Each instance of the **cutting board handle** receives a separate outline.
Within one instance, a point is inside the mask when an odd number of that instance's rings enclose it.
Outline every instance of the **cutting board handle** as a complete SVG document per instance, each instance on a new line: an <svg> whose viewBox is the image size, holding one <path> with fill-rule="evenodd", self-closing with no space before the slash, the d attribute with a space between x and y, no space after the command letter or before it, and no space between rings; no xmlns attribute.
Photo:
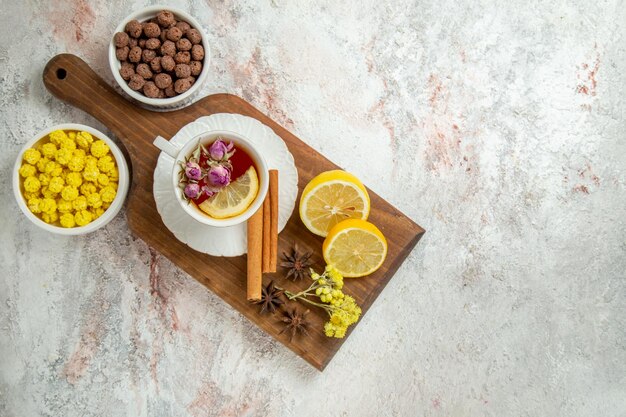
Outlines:
<svg viewBox="0 0 626 417"><path fill-rule="evenodd" d="M132 144L128 143L124 140L132 131L136 131L138 122L150 116L153 112L134 105L119 94L81 59L73 54L59 54L48 61L43 73L43 82L47 89L56 97L90 114L110 128L117 137L124 141L126 146L132 148Z"/></svg>

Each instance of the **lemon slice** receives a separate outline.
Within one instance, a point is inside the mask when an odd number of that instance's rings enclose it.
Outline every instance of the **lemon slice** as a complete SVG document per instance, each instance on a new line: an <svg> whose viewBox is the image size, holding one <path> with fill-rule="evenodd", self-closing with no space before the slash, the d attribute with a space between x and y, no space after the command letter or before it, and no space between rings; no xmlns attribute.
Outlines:
<svg viewBox="0 0 626 417"><path fill-rule="evenodd" d="M366 189L360 181L353 175L341 170L323 172L311 180L303 190L299 208L300 216L305 226L312 232L323 237L327 236L329 230L341 221L354 218L366 220L370 210L370 200Z"/></svg>
<svg viewBox="0 0 626 417"><path fill-rule="evenodd" d="M251 166L245 173L225 187L216 194L203 202L199 206L200 209L210 216L218 219L222 219L236 216L244 212L254 200L259 190L259 183L257 174L255 168Z"/></svg>
<svg viewBox="0 0 626 417"><path fill-rule="evenodd" d="M323 244L323 256L326 263L333 266L345 277L360 277L371 274L381 266L387 256L387 243L385 238L378 228L367 221L356 219L352 219L341 222L332 228Z"/></svg>

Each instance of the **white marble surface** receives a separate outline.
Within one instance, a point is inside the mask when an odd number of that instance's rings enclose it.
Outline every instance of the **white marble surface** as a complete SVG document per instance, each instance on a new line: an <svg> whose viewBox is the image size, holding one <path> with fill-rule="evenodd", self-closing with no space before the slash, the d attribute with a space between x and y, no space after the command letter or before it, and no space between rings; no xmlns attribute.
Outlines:
<svg viewBox="0 0 626 417"><path fill-rule="evenodd" d="M205 93L228 92L242 96L362 180L429 230L323 374L316 371L128 232L124 212L103 230L85 237L67 238L47 234L33 227L18 211L10 189L10 172L20 145L41 128L60 122L81 122L106 130L99 122L53 98L44 88L40 76L47 59L60 52L77 53L111 82L105 47L119 19L146 2L0 1L0 187L0 262L0 416L626 416L626 43L626 4L622 1L340 1L171 1L201 19L209 35L214 58Z"/></svg>

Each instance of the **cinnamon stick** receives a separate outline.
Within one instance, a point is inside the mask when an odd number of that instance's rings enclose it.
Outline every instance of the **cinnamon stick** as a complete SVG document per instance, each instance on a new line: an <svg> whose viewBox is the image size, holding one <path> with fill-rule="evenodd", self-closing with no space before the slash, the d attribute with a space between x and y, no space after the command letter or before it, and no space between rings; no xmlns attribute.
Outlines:
<svg viewBox="0 0 626 417"><path fill-rule="evenodd" d="M262 288L262 265L263 213L263 206L261 206L254 215L249 218L247 222L247 243L248 247L247 260L247 300L260 300Z"/></svg>
<svg viewBox="0 0 626 417"><path fill-rule="evenodd" d="M270 207L270 198L269 191L266 195L263 205L263 230L262 253L262 273L271 272L270 263L270 255L271 237L270 239L271 231L271 224L270 220L271 216Z"/></svg>
<svg viewBox="0 0 626 417"><path fill-rule="evenodd" d="M278 233L278 212L279 208L278 201L279 186L278 179L278 170L269 170L269 185L270 207L270 272L276 272L277 266L277 255Z"/></svg>

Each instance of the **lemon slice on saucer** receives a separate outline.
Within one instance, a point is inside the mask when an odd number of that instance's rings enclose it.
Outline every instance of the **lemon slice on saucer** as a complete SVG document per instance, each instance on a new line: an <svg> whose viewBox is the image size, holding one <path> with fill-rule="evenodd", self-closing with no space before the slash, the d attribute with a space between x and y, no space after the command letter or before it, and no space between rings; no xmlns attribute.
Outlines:
<svg viewBox="0 0 626 417"><path fill-rule="evenodd" d="M387 253L387 243L385 238L378 228L367 221L356 219L352 219L341 222L331 229L323 244L323 256L326 263L333 266L345 277L361 277L373 273L383 264Z"/></svg>
<svg viewBox="0 0 626 417"><path fill-rule="evenodd" d="M202 211L214 218L221 219L233 217L241 214L246 211L257 195L259 188L259 180L255 168L251 166L245 173L222 189L216 194L203 202L198 206Z"/></svg>
<svg viewBox="0 0 626 417"><path fill-rule="evenodd" d="M340 170L332 170L320 174L311 180L304 189L301 197L299 210L301 219L306 227L312 232L323 237L327 236L329 230L341 221L354 218L366 220L370 210L370 200L366 188L353 174Z"/></svg>

